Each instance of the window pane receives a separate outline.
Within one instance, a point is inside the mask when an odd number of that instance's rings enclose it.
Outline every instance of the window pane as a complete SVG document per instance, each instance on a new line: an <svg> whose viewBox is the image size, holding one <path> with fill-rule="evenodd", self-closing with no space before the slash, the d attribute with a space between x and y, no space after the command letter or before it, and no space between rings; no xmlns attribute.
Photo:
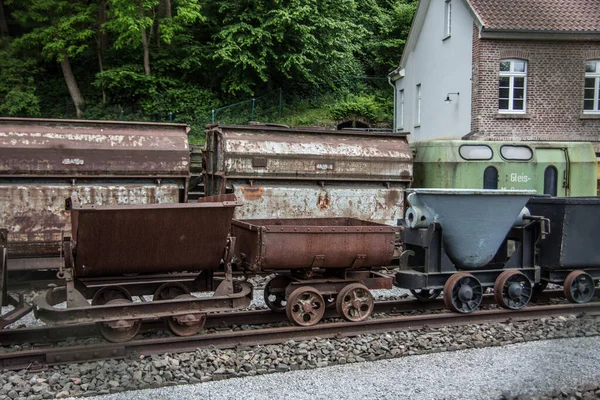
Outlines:
<svg viewBox="0 0 600 400"><path fill-rule="evenodd" d="M467 160L488 160L492 158L492 152L491 148L486 145L464 145L459 148L459 153L461 157Z"/></svg>
<svg viewBox="0 0 600 400"><path fill-rule="evenodd" d="M499 86L502 87L509 87L510 83L510 78L508 77L500 77L499 82ZM593 87L593 84L592 85Z"/></svg>
<svg viewBox="0 0 600 400"><path fill-rule="evenodd" d="M521 61L515 61L514 64L514 71L517 72L525 72L525 62Z"/></svg>
<svg viewBox="0 0 600 400"><path fill-rule="evenodd" d="M514 80L514 86L519 88L523 88L524 87L524 83L525 79L524 77L515 77Z"/></svg>
<svg viewBox="0 0 600 400"><path fill-rule="evenodd" d="M585 89L584 92L584 99L592 99L593 101L594 95L594 89L592 88L590 89Z"/></svg>
<svg viewBox="0 0 600 400"><path fill-rule="evenodd" d="M484 171L484 183L483 188L486 189L497 189L498 183L498 173L496 168L492 166L488 166Z"/></svg>
<svg viewBox="0 0 600 400"><path fill-rule="evenodd" d="M584 110L593 110L593 99L591 100L584 100Z"/></svg>
<svg viewBox="0 0 600 400"><path fill-rule="evenodd" d="M516 110L523 110L523 100L514 100L513 103L513 109Z"/></svg>
<svg viewBox="0 0 600 400"><path fill-rule="evenodd" d="M558 175L556 167L551 165L546 168L544 175L544 194L548 194L552 196L557 196L557 189Z"/></svg>
<svg viewBox="0 0 600 400"><path fill-rule="evenodd" d="M595 78L585 78L585 88L591 88L593 89L595 85Z"/></svg>
<svg viewBox="0 0 600 400"><path fill-rule="evenodd" d="M500 88L499 93L499 98L504 99L508 99L509 97L509 89L507 88Z"/></svg>
<svg viewBox="0 0 600 400"><path fill-rule="evenodd" d="M500 71L510 71L510 62L508 61L504 61L500 62Z"/></svg>
<svg viewBox="0 0 600 400"><path fill-rule="evenodd" d="M590 62L585 64L585 72L596 72L596 62Z"/></svg>
<svg viewBox="0 0 600 400"><path fill-rule="evenodd" d="M524 95L524 89L515 89L514 92L513 97L516 99L523 99Z"/></svg>
<svg viewBox="0 0 600 400"><path fill-rule="evenodd" d="M504 110L508 110L509 99L500 99L499 102L499 109Z"/></svg>
<svg viewBox="0 0 600 400"><path fill-rule="evenodd" d="M505 159L518 160L527 160L531 159L533 155L532 151L529 147L525 146L501 146L501 154Z"/></svg>

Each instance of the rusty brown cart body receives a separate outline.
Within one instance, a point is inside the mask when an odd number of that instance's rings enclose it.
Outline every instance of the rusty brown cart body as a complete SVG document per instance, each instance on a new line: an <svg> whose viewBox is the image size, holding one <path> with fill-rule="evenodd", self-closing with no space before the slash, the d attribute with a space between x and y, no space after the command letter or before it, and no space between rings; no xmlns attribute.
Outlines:
<svg viewBox="0 0 600 400"><path fill-rule="evenodd" d="M234 220L232 231L238 242L235 251L235 262L249 273L270 271L278 274L266 284L264 298L268 307L275 311L286 311L289 320L299 325L308 326L316 324L323 316L327 306L335 306L339 314L349 321L361 321L367 319L373 311L374 301L370 289L392 289L394 276L385 272L385 267L391 263L395 250L395 237L400 228L352 218L313 218L303 219Z"/></svg>
<svg viewBox="0 0 600 400"><path fill-rule="evenodd" d="M82 205L71 199L70 203L73 238L65 238L63 242L64 264L58 273L64 278L64 286L51 289L34 300L34 312L37 317L48 324L64 324L97 323L103 336L110 341L117 342L129 340L137 334L142 320L164 318L171 331L177 335L184 336L195 334L203 328L207 312L248 307L252 298L252 287L244 282L233 282L230 261L235 242L229 235L234 208L239 204L232 194L215 198L206 198L197 203L182 204L134 205L102 206ZM226 277L217 288L213 287L212 272L220 268L223 259ZM164 274L197 271L196 279L184 281L176 274L169 280ZM100 287L86 286L80 277L102 277L104 282ZM214 291L213 297L196 297L189 293L197 291ZM123 274L139 274L128 286L123 278ZM152 301L144 301L143 295L153 295ZM132 295L140 296L141 302L133 302ZM115 277L118 282L110 285L109 277ZM66 300L66 308L54 307Z"/></svg>

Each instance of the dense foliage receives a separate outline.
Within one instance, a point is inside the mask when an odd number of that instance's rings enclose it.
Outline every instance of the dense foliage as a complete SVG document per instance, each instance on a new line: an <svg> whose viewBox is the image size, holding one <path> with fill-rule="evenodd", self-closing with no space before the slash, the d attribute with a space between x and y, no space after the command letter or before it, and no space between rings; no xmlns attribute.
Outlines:
<svg viewBox="0 0 600 400"><path fill-rule="evenodd" d="M391 91L385 84L378 89L380 93L360 93L366 82L349 77L383 77L398 64L416 6L415 0L64 0L0 0L0 116L73 117L103 119L174 120L200 126L215 108L278 90L286 96L286 112L297 102L300 107L319 93L339 92L339 104L325 107L335 119L362 112L365 119L380 120L385 113L377 109L382 93ZM322 95L316 99L335 102L336 97Z"/></svg>

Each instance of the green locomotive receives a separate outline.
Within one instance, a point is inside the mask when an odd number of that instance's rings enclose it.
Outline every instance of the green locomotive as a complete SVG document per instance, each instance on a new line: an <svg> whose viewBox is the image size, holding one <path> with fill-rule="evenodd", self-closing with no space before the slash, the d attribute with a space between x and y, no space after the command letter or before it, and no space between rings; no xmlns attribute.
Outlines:
<svg viewBox="0 0 600 400"><path fill-rule="evenodd" d="M411 143L414 155L414 182L412 186L418 188L509 189L534 189L540 194L549 194L553 196L595 196L597 192L597 159L592 145L587 142L524 142L490 141L440 140Z"/></svg>

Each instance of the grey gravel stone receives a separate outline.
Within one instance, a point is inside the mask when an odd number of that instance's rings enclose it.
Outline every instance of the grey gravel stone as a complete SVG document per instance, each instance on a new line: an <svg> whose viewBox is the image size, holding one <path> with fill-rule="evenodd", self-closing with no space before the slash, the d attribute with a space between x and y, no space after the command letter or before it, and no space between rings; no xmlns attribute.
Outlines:
<svg viewBox="0 0 600 400"><path fill-rule="evenodd" d="M209 398L213 400L234 398L255 399L272 399L275 392L277 398L312 399L394 399L399 398L426 399L498 399L504 395L519 394L517 398L540 398L539 393L552 387L559 387L577 400L577 391L571 389L585 382L600 382L600 372L597 368L600 362L600 338L580 338L532 342L507 346L432 354L366 363L329 367L306 371L294 371L283 374L272 374L224 381L122 393L117 396L98 397L98 400L139 400L149 398L171 399L194 398Z"/></svg>

